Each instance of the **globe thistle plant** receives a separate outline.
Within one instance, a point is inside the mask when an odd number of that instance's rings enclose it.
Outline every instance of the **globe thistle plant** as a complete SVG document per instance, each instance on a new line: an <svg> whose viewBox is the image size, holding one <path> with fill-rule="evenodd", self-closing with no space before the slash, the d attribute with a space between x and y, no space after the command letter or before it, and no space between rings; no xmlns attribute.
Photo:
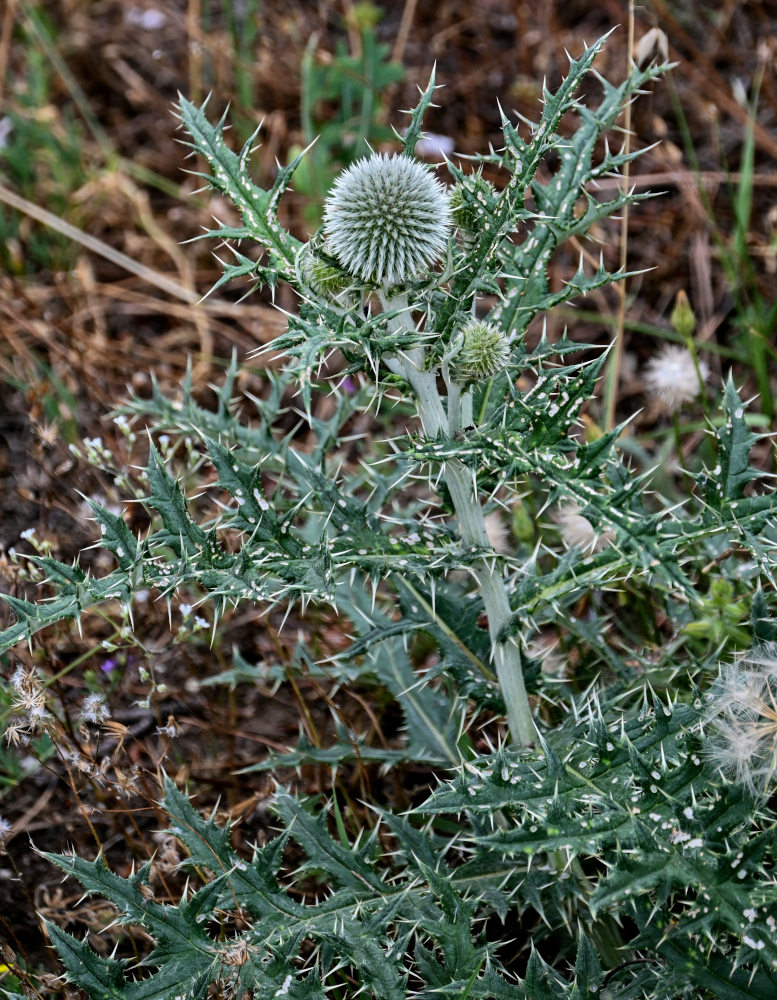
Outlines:
<svg viewBox="0 0 777 1000"><path fill-rule="evenodd" d="M450 228L450 210L445 189L427 166L404 155L376 154L355 163L340 175L325 203L324 227L328 248L344 269L362 281L394 286L411 280L434 265L441 257L446 247Z"/></svg>
<svg viewBox="0 0 777 1000"><path fill-rule="evenodd" d="M625 167L636 155L605 142L627 106L662 69L636 67L619 87L597 77L604 94L592 110L578 96L602 45L582 52L555 93L545 86L539 122L501 120L505 148L471 159L501 181L499 194L452 162L453 207L430 167L413 159L435 88L432 78L403 135L401 156L372 155L341 174L326 204L323 232L305 246L283 227L277 208L298 161L280 169L268 191L251 183L246 167L253 139L238 157L200 109L182 99L182 120L211 171L211 184L235 202L245 226L213 230L215 238L253 240L261 249L226 266L226 275L291 287L300 304L265 350L289 359L253 400L256 417L240 417L237 360L216 387L217 408L203 407L190 377L180 398L133 398L124 411L149 425L148 459L137 497L150 521L140 536L120 514L89 501L114 569L104 576L40 553L30 558L55 596L38 603L7 594L15 619L0 634L0 651L105 602L118 603L129 631L139 588L177 605L192 634L199 625L189 601L212 601L213 634L228 638L222 615L243 601L287 609L307 631L287 664L221 673L213 682L304 676L333 710L333 725L281 756L245 768L299 773L288 792L277 780L271 803L283 832L244 860L214 815L205 821L171 778L164 783L164 807L183 862L199 879L178 904L148 892L151 864L120 877L98 860L53 855L61 869L117 905L117 923L138 926L155 945L134 956L124 944L115 958L49 923L48 932L71 977L93 1000L217 996L406 1000L410 997L618 998L772 1000L777 994L777 819L769 802L720 777L721 770L760 792L777 761L777 650L771 648L726 672L706 720L693 685L739 640L729 622L705 624L718 607L713 575L728 573L754 634L777 637L774 597L777 502L767 474L750 462L756 443L732 377L724 388L722 421L709 423L714 467L696 471L685 504L665 503L619 428L593 437L580 432L584 405L595 394L605 356L579 360L585 346L573 339L528 336L535 316L627 276L583 257L573 273L565 245L644 196L626 184L603 202L597 181ZM34 673L15 673L9 739L20 744L61 728ZM648 367L646 382L669 406L692 400L708 370L680 348L669 348ZM381 407L387 399L407 405L419 424L387 440ZM327 692L356 685L376 699L356 698L365 712L341 712ZM313 789L302 770L312 763L328 806L297 795ZM91 727L105 718L105 705L92 697L82 713ZM499 927L520 927L519 944L494 941ZM381 829L361 825L363 807L379 810ZM197 441L181 461L163 442ZM316 641L322 623L350 645ZM560 539L539 519L556 506ZM513 507L513 533L505 547L501 517ZM174 720L156 731L166 741L178 732ZM424 774L435 778L425 801L419 793ZM94 766L79 746L72 766ZM389 702L391 729L380 732ZM325 618L305 612L325 604Z"/></svg>

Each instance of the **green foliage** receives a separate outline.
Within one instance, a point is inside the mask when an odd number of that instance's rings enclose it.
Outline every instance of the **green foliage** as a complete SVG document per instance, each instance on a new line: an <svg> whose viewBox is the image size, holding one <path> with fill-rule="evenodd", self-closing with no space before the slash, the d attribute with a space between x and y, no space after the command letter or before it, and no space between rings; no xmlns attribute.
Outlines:
<svg viewBox="0 0 777 1000"><path fill-rule="evenodd" d="M91 503L115 569L101 580L40 554L34 558L53 595L47 604L7 597L16 619L0 636L0 649L117 596L126 606L141 586L167 599L183 588L215 603L215 616L240 601L331 606L351 645L322 663L300 648L298 669L372 690L376 703L395 702L399 731L384 742L339 721L332 744L313 747L307 739L261 766L376 764L402 782L408 762L428 776L447 768L438 788L403 814L384 801L370 803L375 824L356 831L335 790L329 802L302 800L280 785L271 802L282 832L245 859L231 847L229 830L202 816L169 779L163 804L192 880L177 904L152 898L148 864L124 879L96 861L54 855L55 864L116 905L118 926L140 926L153 943L134 968L53 927L52 938L71 978L93 997L138 998L224 995L514 998L770 999L777 979L774 805L719 773L705 732L716 695L707 675L738 648L774 637L774 496L752 453L759 443L732 378L724 386L723 419L709 428L716 464L689 474L695 491L679 506L653 492L651 471L635 471L620 441L624 428L588 438L578 432L584 405L594 396L604 359L569 339L527 341L527 327L536 314L624 277L602 263L591 273L581 264L557 292L548 287L547 267L563 243L637 198L628 192L601 203L591 183L633 158L602 143L626 103L662 69L635 70L619 88L600 80L604 98L592 109L578 97L602 42L576 58L557 93L545 92L540 121L521 129L503 116L504 149L475 160L503 173L502 188L468 181L461 167L449 166L468 211L466 232L449 231L443 261L399 286L358 279L337 291L310 280L305 255L328 252L325 234L304 245L282 229L276 210L295 166L283 168L269 191L253 185L248 172L250 142L236 155L202 110L182 99L182 121L208 165L207 181L236 203L244 226L206 235L259 243L258 259L239 254L220 282L246 275L272 288L285 281L299 294L299 310L270 349L287 354L287 369L269 377L253 422L238 418L234 360L210 411L197 404L188 379L179 403L154 388L150 400L130 399L122 413L149 424L151 441L138 496L151 524L138 538L122 517ZM414 405L421 430L374 443L367 460L353 461L355 418L390 394ZM482 383L452 378L461 337L474 315L502 335L505 366ZM485 518L520 505L525 516L506 551L493 546ZM195 469L176 468L155 445L162 432L187 439L198 456ZM411 115L402 155L412 157L435 88L432 80ZM311 428L304 448L281 418L294 407ZM215 682L239 683L258 673L238 657ZM546 639L554 639L570 673L555 675ZM319 372L338 350L343 359L333 386ZM326 417L316 416L318 394L331 390L335 400ZM240 910L242 930L225 937L226 917ZM509 733L499 732L493 712L506 715ZM267 669L279 683L294 666Z"/></svg>
<svg viewBox="0 0 777 1000"><path fill-rule="evenodd" d="M0 173L9 187L59 215L64 214L73 207L72 194L86 182L88 175L87 162L82 148L83 140L82 128L70 112L63 115L57 127L52 127L49 112L55 89L54 76L44 47L52 45L55 29L41 7L28 5L22 29L25 43L25 63L8 83L13 104L2 120L4 137L0 143ZM69 269L74 263L72 244L49 229L35 226L24 232L19 214L3 206L0 210L0 263L4 271L21 274L40 269Z"/></svg>
<svg viewBox="0 0 777 1000"><path fill-rule="evenodd" d="M394 137L386 123L385 93L405 76L403 66L390 60L388 46L378 42L374 30L382 15L379 8L368 2L360 2L352 6L347 15L359 37L359 51L351 55L343 43L339 43L330 59L317 59L317 34L312 36L305 50L301 70L301 111L303 142L316 144L297 167L294 176L294 189L311 199L304 215L313 229L319 225L323 200L337 174L355 159L368 154L370 149ZM290 153L293 159L302 149L291 148Z"/></svg>

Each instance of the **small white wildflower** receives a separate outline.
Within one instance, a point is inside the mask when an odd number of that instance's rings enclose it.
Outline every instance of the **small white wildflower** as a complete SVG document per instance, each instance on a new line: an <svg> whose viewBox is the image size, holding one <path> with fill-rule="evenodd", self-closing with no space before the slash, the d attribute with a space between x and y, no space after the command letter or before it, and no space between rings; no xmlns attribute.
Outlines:
<svg viewBox="0 0 777 1000"><path fill-rule="evenodd" d="M156 731L157 735L161 735L171 739L177 738L180 734L180 727L173 715L168 715L166 726L157 727Z"/></svg>
<svg viewBox="0 0 777 1000"><path fill-rule="evenodd" d="M599 535L589 520L580 513L580 506L572 500L558 509L555 515L555 519L560 529L563 540L568 547L576 547L587 553L601 551L609 545L613 537L612 530L608 528Z"/></svg>
<svg viewBox="0 0 777 1000"><path fill-rule="evenodd" d="M745 785L753 792L765 792L777 770L777 644L767 644L736 662L723 668L720 679L711 696L707 719L711 724L712 736L705 749L705 756L729 778Z"/></svg>
<svg viewBox="0 0 777 1000"><path fill-rule="evenodd" d="M159 31L167 22L167 15L163 12L154 8L145 10L135 7L133 7L125 12L124 17L126 23L132 26L136 26L147 31Z"/></svg>
<svg viewBox="0 0 777 1000"><path fill-rule="evenodd" d="M27 671L24 666L18 666L12 675L10 681L11 686L17 691L22 691L26 685L28 676Z"/></svg>
<svg viewBox="0 0 777 1000"><path fill-rule="evenodd" d="M42 699L36 699L27 710L27 716L26 725L34 729L36 729L44 724L50 718L50 714L46 708Z"/></svg>
<svg viewBox="0 0 777 1000"><path fill-rule="evenodd" d="M110 713L103 695L98 693L94 693L87 696L84 700L82 707L81 715L84 721L99 724L110 717Z"/></svg>
<svg viewBox="0 0 777 1000"><path fill-rule="evenodd" d="M12 824L3 817L0 817L0 842L4 842L9 836L11 832L12 828Z"/></svg>
<svg viewBox="0 0 777 1000"><path fill-rule="evenodd" d="M194 607L191 604L183 603L179 605L179 609L183 617L186 618L190 616Z"/></svg>
<svg viewBox="0 0 777 1000"><path fill-rule="evenodd" d="M200 616L195 616L194 621L194 629L209 629L209 622L204 618Z"/></svg>
<svg viewBox="0 0 777 1000"><path fill-rule="evenodd" d="M649 394L671 411L679 409L683 404L693 401L700 392L699 374L704 382L710 374L707 364L703 361L699 361L699 371L697 372L693 357L687 348L675 345L668 345L645 366L644 381Z"/></svg>
<svg viewBox="0 0 777 1000"><path fill-rule="evenodd" d="M26 541L30 541L34 537L36 533L36 528L32 527L22 531L20 534L20 538Z"/></svg>

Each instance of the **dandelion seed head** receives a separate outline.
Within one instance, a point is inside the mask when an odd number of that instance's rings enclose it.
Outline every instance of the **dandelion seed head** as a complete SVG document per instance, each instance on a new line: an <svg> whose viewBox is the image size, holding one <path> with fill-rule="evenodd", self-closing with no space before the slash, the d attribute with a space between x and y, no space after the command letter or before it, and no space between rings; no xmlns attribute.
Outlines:
<svg viewBox="0 0 777 1000"><path fill-rule="evenodd" d="M81 716L84 721L96 724L100 724L110 717L110 713L104 697L99 693L92 693L85 698L82 707Z"/></svg>
<svg viewBox="0 0 777 1000"><path fill-rule="evenodd" d="M706 758L731 780L744 784L753 792L765 792L777 772L777 644L766 644L734 663L724 667L717 685L712 690L707 716L711 731L710 741L705 748Z"/></svg>
<svg viewBox="0 0 777 1000"><path fill-rule="evenodd" d="M658 401L671 412L679 409L683 404L693 401L700 392L699 374L704 382L710 375L708 364L700 360L698 374L693 357L687 348L677 345L668 345L644 367L644 382L649 395Z"/></svg>

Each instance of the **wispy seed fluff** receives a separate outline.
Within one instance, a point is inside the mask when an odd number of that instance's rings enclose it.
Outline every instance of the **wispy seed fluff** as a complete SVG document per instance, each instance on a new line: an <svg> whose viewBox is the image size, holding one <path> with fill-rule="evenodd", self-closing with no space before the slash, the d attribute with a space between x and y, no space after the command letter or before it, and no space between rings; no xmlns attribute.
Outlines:
<svg viewBox="0 0 777 1000"><path fill-rule="evenodd" d="M742 783L755 792L766 792L777 772L777 644L771 643L751 653L739 661L724 668L718 683L711 693L707 718L711 730L709 740L705 747L705 756L729 778Z"/></svg>
<svg viewBox="0 0 777 1000"><path fill-rule="evenodd" d="M338 177L324 206L324 229L328 249L344 269L361 280L390 285L396 285L412 279L435 264L444 252L451 226L450 210L444 186L436 179L429 167L404 155L376 154L355 163Z"/></svg>
<svg viewBox="0 0 777 1000"><path fill-rule="evenodd" d="M564 543L571 548L577 548L586 553L600 552L612 542L614 535L611 528L607 528L601 534L597 532L589 520L581 514L581 507L574 501L569 501L555 511L554 519L558 525Z"/></svg>
<svg viewBox="0 0 777 1000"><path fill-rule="evenodd" d="M671 411L677 411L683 404L693 401L699 393L701 387L699 377L704 381L709 377L709 369L704 361L699 361L698 374L693 357L687 348L675 345L668 345L645 366L644 381L648 393Z"/></svg>

